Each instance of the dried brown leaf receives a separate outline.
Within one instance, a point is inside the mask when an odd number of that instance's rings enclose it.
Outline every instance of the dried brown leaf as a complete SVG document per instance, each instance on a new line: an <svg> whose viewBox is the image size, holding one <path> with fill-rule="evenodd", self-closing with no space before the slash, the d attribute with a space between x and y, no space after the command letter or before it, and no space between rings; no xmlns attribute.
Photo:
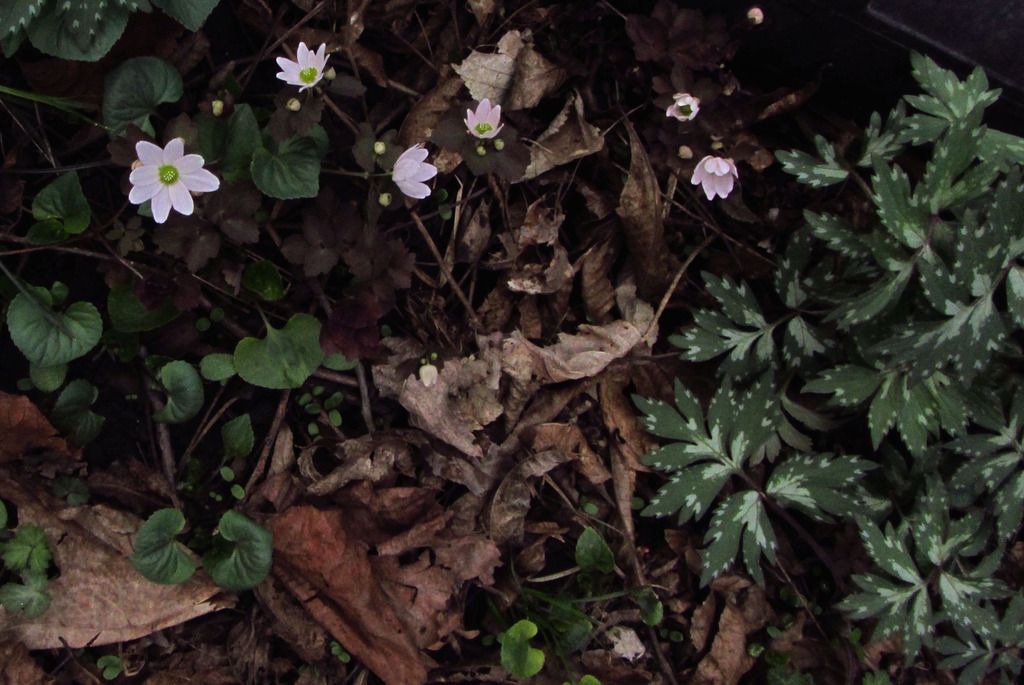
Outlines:
<svg viewBox="0 0 1024 685"><path fill-rule="evenodd" d="M20 458L30 451L43 450L65 458L71 458L75 456L65 441L57 435L57 431L27 397L11 395L0 392L0 463Z"/></svg>
<svg viewBox="0 0 1024 685"><path fill-rule="evenodd" d="M592 377L598 374L614 361L623 357L641 342L642 332L630 322L620 320L602 326L580 325L577 334L560 333L556 344L545 347L540 347L530 342L518 332L514 332L504 343L505 350L513 355L518 347L528 353L532 361L531 366L535 376L543 383L555 383Z"/></svg>
<svg viewBox="0 0 1024 685"><path fill-rule="evenodd" d="M525 517L530 507L531 498L530 479L541 476L571 459L571 455L559 450L552 449L536 453L516 465L508 474L496 490L488 512L488 529L492 538L500 544L521 541L525 531Z"/></svg>
<svg viewBox="0 0 1024 685"><path fill-rule="evenodd" d="M718 629L709 652L700 662L692 682L696 685L737 685L741 677L753 667L757 660L748 654L747 645L748 636L758 631L768 623L772 615L765 591L745 578L738 576L723 576L712 583L712 590L724 598L724 608L718 622Z"/></svg>
<svg viewBox="0 0 1024 685"><path fill-rule="evenodd" d="M429 140L436 126L441 119L451 108L454 101L463 85L462 79L450 73L441 79L437 86L417 101L406 116L398 135L398 141L406 147Z"/></svg>
<svg viewBox="0 0 1024 685"><path fill-rule="evenodd" d="M530 161L522 180L528 180L556 167L598 152L604 147L604 137L600 130L586 121L584 113L583 102L579 93L575 93L567 99L562 109L532 146L531 150Z"/></svg>
<svg viewBox="0 0 1024 685"><path fill-rule="evenodd" d="M485 98L509 111L534 107L546 96L554 92L565 80L566 72L539 54L519 31L513 30L506 33L498 42L498 53L483 53L474 50L462 63L452 66L465 83L473 99L478 101Z"/></svg>
<svg viewBox="0 0 1024 685"><path fill-rule="evenodd" d="M24 645L18 642L2 642L0 646L0 685L42 685L53 682L33 659Z"/></svg>
<svg viewBox="0 0 1024 685"><path fill-rule="evenodd" d="M553 423L545 423L532 427L528 432L527 438L535 452L550 449L557 449L576 462L576 467L591 484L598 485L610 479L611 475L598 454L590 446L581 429L577 425Z"/></svg>

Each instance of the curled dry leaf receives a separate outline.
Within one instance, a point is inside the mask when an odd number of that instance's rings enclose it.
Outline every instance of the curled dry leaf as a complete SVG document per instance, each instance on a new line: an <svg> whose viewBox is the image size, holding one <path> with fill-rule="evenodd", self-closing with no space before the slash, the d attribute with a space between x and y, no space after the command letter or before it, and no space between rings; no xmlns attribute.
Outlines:
<svg viewBox="0 0 1024 685"><path fill-rule="evenodd" d="M600 151L604 146L604 137L600 130L586 121L584 113L583 102L579 93L574 93L566 102L562 109L532 146L530 162L522 179L528 180L556 167Z"/></svg>
<svg viewBox="0 0 1024 685"><path fill-rule="evenodd" d="M529 480L543 475L572 458L570 454L556 449L552 449L534 454L518 464L511 470L496 490L488 512L488 527L491 537L500 544L521 541L525 531L525 517L530 508L531 496Z"/></svg>
<svg viewBox="0 0 1024 685"><path fill-rule="evenodd" d="M713 640L710 651L700 662L692 682L696 685L737 685L741 677L754 666L756 659L747 653L747 637L761 629L770 621L772 614L765 591L747 579L733 575L721 577L712 583L712 590L724 598L724 608L718 622L718 631Z"/></svg>
<svg viewBox="0 0 1024 685"><path fill-rule="evenodd" d="M42 616L32 620L0 610L0 629L16 637L30 649L80 648L129 641L233 605L233 599L220 595L220 589L200 572L181 585L161 585L150 582L135 570L128 558L132 551L131 542L141 522L132 515L100 505L62 510L60 502L42 492L32 492L4 474L0 474L0 497L16 506L20 523L33 523L45 530L60 576L47 585L53 602Z"/></svg>
<svg viewBox="0 0 1024 685"><path fill-rule="evenodd" d="M478 101L488 98L492 103L499 104L507 111L529 108L536 105L546 96L556 91L566 78L566 72L539 54L519 31L514 30L506 33L498 42L498 52L490 54L474 51L462 62L452 67L465 83L473 99Z"/></svg>
<svg viewBox="0 0 1024 685"><path fill-rule="evenodd" d="M610 479L611 475L598 454L590 446L581 429L577 425L552 423L545 423L532 427L527 433L527 439L534 451L541 451L549 449L556 449L575 461L576 467L591 484L598 485Z"/></svg>
<svg viewBox="0 0 1024 685"><path fill-rule="evenodd" d="M588 319L597 323L606 323L611 320L611 312L615 305L615 289L610 277L618 252L615 242L612 238L606 238L586 251L580 259L581 291Z"/></svg>
<svg viewBox="0 0 1024 685"><path fill-rule="evenodd" d="M442 77L437 86L417 101L403 121L402 126L398 134L398 141L405 148L429 139L441 118L450 110L463 85L462 79L453 74L449 73ZM447 70L447 66L442 69Z"/></svg>
<svg viewBox="0 0 1024 685"><path fill-rule="evenodd" d="M514 332L505 340L504 347L509 354L515 354L518 347L527 352L532 362L531 367L535 376L544 384L589 378L598 374L614 361L623 357L641 342L642 332L632 323L620 320L602 326L580 325L577 334L560 333L556 344L545 347L540 347L530 342L520 332Z"/></svg>
<svg viewBox="0 0 1024 685"><path fill-rule="evenodd" d="M75 456L65 441L57 435L57 431L27 397L12 395L0 392L0 464L22 457L29 451L44 450L60 457L71 458Z"/></svg>

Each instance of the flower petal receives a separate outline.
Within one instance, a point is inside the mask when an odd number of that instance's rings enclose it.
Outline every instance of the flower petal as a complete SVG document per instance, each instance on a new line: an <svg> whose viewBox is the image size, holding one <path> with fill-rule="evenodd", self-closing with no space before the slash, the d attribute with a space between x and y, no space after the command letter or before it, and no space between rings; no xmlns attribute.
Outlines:
<svg viewBox="0 0 1024 685"><path fill-rule="evenodd" d="M188 189L183 183L179 182L169 186L169 195L171 204L176 212L187 216L192 214L194 210L194 201Z"/></svg>
<svg viewBox="0 0 1024 685"><path fill-rule="evenodd" d="M322 43L317 50L315 56L315 60L318 67L318 70L322 70L325 65L327 61L326 52L326 44Z"/></svg>
<svg viewBox="0 0 1024 685"><path fill-rule="evenodd" d="M205 162L204 158L200 155L196 154L186 154L176 163L176 167L178 170L180 175L188 174L202 168Z"/></svg>
<svg viewBox="0 0 1024 685"><path fill-rule="evenodd" d="M220 180L211 172L204 169L200 169L186 174L181 174L180 183L185 185L188 190L195 192L210 192L218 190L220 186Z"/></svg>
<svg viewBox="0 0 1024 685"><path fill-rule="evenodd" d="M171 200L169 190L167 186L161 185L161 187L156 195L151 198L151 209L155 223L164 223L168 217L171 207Z"/></svg>
<svg viewBox="0 0 1024 685"><path fill-rule="evenodd" d="M131 171L129 177L129 181L134 185L149 185L160 182L159 175L159 167L154 165L143 165Z"/></svg>
<svg viewBox="0 0 1024 685"><path fill-rule="evenodd" d="M136 143L135 148L138 159L145 165L159 165L163 163L163 149L153 143L146 141L140 141Z"/></svg>
<svg viewBox="0 0 1024 685"><path fill-rule="evenodd" d="M163 152L163 164L172 164L176 165L177 161L183 157L184 153L184 139L177 137L167 143Z"/></svg>
<svg viewBox="0 0 1024 685"><path fill-rule="evenodd" d="M417 182L408 181L396 182L396 183L403 194L411 198L418 199L424 199L430 195L430 188L425 184Z"/></svg>
<svg viewBox="0 0 1024 685"><path fill-rule="evenodd" d="M129 201L133 204L141 204L146 201L151 199L165 186L158 181L151 184L141 184L133 186L129 194Z"/></svg>

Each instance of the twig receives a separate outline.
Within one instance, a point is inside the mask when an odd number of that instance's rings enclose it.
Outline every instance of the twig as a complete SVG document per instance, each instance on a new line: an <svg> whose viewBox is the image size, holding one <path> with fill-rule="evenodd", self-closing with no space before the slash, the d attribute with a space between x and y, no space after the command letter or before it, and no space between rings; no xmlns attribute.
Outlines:
<svg viewBox="0 0 1024 685"><path fill-rule="evenodd" d="M718 237L716 233L707 236L697 248L690 254L677 271L672 281L660 301L657 309L652 320L645 331L643 337L646 340L656 326L660 318L667 306L676 288L689 267L695 259L714 239Z"/></svg>
<svg viewBox="0 0 1024 685"><path fill-rule="evenodd" d="M175 508L182 509L181 503L177 495L176 475L176 462L171 441L169 428L166 423L158 422L154 420L158 447L165 478L168 485L171 500ZM147 383L147 393L153 412L157 412L161 407L161 402L159 396L149 383Z"/></svg>
<svg viewBox="0 0 1024 685"><path fill-rule="evenodd" d="M465 308L469 317L471 324L476 331L482 330L482 326L470 302L445 262L429 232L416 212L412 210L411 215L416 226L438 264L442 272L451 285L453 291Z"/></svg>
<svg viewBox="0 0 1024 685"><path fill-rule="evenodd" d="M265 440L258 461L245 486L245 491L243 499L243 503L248 500L250 494L256 483L262 475L272 448L282 425L287 408L291 390L283 390L270 428Z"/></svg>
<svg viewBox="0 0 1024 685"><path fill-rule="evenodd" d="M359 386L360 393L362 417L367 427L368 434L372 435L374 432L374 422L371 408L367 381L365 372L361 359L355 367L355 370Z"/></svg>
<svg viewBox="0 0 1024 685"><path fill-rule="evenodd" d="M339 373L321 368L314 372L313 376L320 379L340 385L352 387L359 387L359 381L343 375Z"/></svg>

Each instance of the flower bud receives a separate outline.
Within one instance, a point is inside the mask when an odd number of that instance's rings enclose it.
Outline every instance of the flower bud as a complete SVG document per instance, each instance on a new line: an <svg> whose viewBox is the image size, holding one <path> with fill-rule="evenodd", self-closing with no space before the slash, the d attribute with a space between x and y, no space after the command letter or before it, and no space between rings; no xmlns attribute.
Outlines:
<svg viewBox="0 0 1024 685"><path fill-rule="evenodd" d="M373 145L373 151L375 155L384 155L387 149L386 143L382 141L376 141Z"/></svg>
<svg viewBox="0 0 1024 685"><path fill-rule="evenodd" d="M390 206L393 199L391 193L386 192L379 194L378 201L381 206L386 207Z"/></svg>
<svg viewBox="0 0 1024 685"><path fill-rule="evenodd" d="M431 387L437 382L439 374L437 367L432 364L425 364L420 367L418 375L424 386Z"/></svg>
<svg viewBox="0 0 1024 685"><path fill-rule="evenodd" d="M692 159L694 155L693 149L686 145L680 145L678 149L677 154L679 158L685 160Z"/></svg>
<svg viewBox="0 0 1024 685"><path fill-rule="evenodd" d="M287 101L286 105L287 109L293 112L298 112L301 108L302 105L299 99L295 98L292 98Z"/></svg>
<svg viewBox="0 0 1024 685"><path fill-rule="evenodd" d="M504 149L505 145L504 141L501 139L495 139L493 143L495 150L500 151Z"/></svg>
<svg viewBox="0 0 1024 685"><path fill-rule="evenodd" d="M480 144L476 146L475 150L477 155L480 156L484 156L488 153L487 152L486 148L481 144Z"/></svg>
<svg viewBox="0 0 1024 685"><path fill-rule="evenodd" d="M718 151L718 150L722 150L724 148L724 144L720 141L713 141L711 144L711 149Z"/></svg>
<svg viewBox="0 0 1024 685"><path fill-rule="evenodd" d="M213 116L218 117L222 116L225 108L225 104L223 100L217 99L211 102L211 112Z"/></svg>
<svg viewBox="0 0 1024 685"><path fill-rule="evenodd" d="M327 80L333 80L337 75L336 71L334 67L330 67L323 72L323 78Z"/></svg>
<svg viewBox="0 0 1024 685"><path fill-rule="evenodd" d="M746 16L750 23L756 26L761 25L765 19L765 15L763 9L758 6L753 6L748 11Z"/></svg>

